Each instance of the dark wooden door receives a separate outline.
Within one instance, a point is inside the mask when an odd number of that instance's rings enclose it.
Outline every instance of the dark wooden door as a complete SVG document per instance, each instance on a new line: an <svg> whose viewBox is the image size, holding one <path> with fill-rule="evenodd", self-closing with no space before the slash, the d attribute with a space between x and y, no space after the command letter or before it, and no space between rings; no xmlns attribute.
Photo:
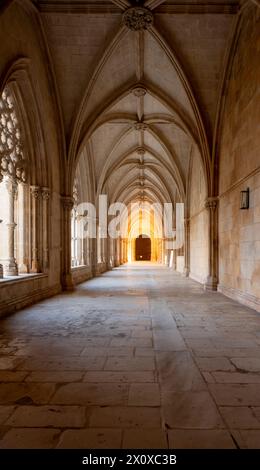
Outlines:
<svg viewBox="0 0 260 470"><path fill-rule="evenodd" d="M135 246L136 260L140 260L149 261L151 260L151 239L148 237L144 235L140 235L137 239L136 237Z"/></svg>

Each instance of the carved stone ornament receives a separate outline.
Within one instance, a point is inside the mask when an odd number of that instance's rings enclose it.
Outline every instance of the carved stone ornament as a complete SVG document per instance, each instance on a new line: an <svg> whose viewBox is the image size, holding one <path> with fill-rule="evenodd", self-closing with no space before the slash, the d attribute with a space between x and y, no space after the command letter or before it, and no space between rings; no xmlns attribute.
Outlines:
<svg viewBox="0 0 260 470"><path fill-rule="evenodd" d="M216 197L208 197L205 201L205 208L213 210L215 210L218 204L218 198Z"/></svg>
<svg viewBox="0 0 260 470"><path fill-rule="evenodd" d="M72 210L75 203L73 198L69 196L62 196L61 199L62 204L64 208L66 211L70 211Z"/></svg>
<svg viewBox="0 0 260 470"><path fill-rule="evenodd" d="M26 172L27 162L24 155L21 129L19 123L15 107L15 102L10 90L7 85L0 96L0 182L3 176L8 176L13 180L19 182L26 182Z"/></svg>
<svg viewBox="0 0 260 470"><path fill-rule="evenodd" d="M146 95L147 91L145 87L140 85L136 85L138 86L135 86L132 90L133 95L137 97L141 97Z"/></svg>
<svg viewBox="0 0 260 470"><path fill-rule="evenodd" d="M76 177L74 180L73 189L73 193L74 205L77 206L79 198L78 181Z"/></svg>
<svg viewBox="0 0 260 470"><path fill-rule="evenodd" d="M148 129L149 125L148 127L148 124L141 122L136 122L134 125L134 129L139 131L143 131Z"/></svg>
<svg viewBox="0 0 260 470"><path fill-rule="evenodd" d="M43 200L48 201L50 197L50 192L49 188L42 188L42 196Z"/></svg>
<svg viewBox="0 0 260 470"><path fill-rule="evenodd" d="M40 193L40 187L36 186L31 186L30 189L31 194L34 199L39 199Z"/></svg>
<svg viewBox="0 0 260 470"><path fill-rule="evenodd" d="M137 154L142 156L145 155L145 149L142 147L138 147L137 150Z"/></svg>
<svg viewBox="0 0 260 470"><path fill-rule="evenodd" d="M123 21L124 25L128 28L133 31L138 31L147 29L147 28L153 24L153 15L151 11L146 8L142 7L131 7L126 10L123 15Z"/></svg>

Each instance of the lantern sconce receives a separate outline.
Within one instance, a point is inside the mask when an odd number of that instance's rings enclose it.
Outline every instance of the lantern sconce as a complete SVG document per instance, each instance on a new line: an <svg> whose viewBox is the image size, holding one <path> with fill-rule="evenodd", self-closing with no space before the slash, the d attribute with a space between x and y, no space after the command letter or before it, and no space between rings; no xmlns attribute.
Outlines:
<svg viewBox="0 0 260 470"><path fill-rule="evenodd" d="M249 188L245 189L247 190L242 190L240 193L240 209L244 210L245 209L249 209Z"/></svg>

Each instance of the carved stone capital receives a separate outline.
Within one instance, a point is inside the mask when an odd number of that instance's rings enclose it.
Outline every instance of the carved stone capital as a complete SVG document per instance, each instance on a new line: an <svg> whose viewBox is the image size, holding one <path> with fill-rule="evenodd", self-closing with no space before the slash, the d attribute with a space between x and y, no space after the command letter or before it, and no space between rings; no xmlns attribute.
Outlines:
<svg viewBox="0 0 260 470"><path fill-rule="evenodd" d="M63 208L67 211L71 211L73 209L74 205L74 198L69 196L64 196L62 197L61 198L61 202L63 206Z"/></svg>
<svg viewBox="0 0 260 470"><path fill-rule="evenodd" d="M153 15L151 11L144 7L140 7L136 6L137 7L131 7L126 10L123 15L123 24L129 29L133 31L137 31L144 30L150 27L153 23Z"/></svg>
<svg viewBox="0 0 260 470"><path fill-rule="evenodd" d="M5 181L6 188L9 194L15 197L17 193L17 188L18 188L17 184L13 178L9 177L7 177L7 179Z"/></svg>
<svg viewBox="0 0 260 470"><path fill-rule="evenodd" d="M40 193L40 187L38 186L31 186L30 189L31 194L34 199L39 199Z"/></svg>
<svg viewBox="0 0 260 470"><path fill-rule="evenodd" d="M217 208L218 202L218 198L216 197L208 197L205 201L205 208L211 210L215 210Z"/></svg>
<svg viewBox="0 0 260 470"><path fill-rule="evenodd" d="M41 192L43 200L48 201L50 197L50 192L49 188L42 188Z"/></svg>
<svg viewBox="0 0 260 470"><path fill-rule="evenodd" d="M140 85L136 85L136 86L132 88L132 92L134 96L139 97L145 96L147 92L146 88L144 86Z"/></svg>

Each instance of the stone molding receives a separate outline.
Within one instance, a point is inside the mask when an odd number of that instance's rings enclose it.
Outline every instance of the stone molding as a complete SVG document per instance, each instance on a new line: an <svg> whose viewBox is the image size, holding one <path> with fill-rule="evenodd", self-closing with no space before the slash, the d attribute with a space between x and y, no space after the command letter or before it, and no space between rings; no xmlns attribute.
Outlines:
<svg viewBox="0 0 260 470"><path fill-rule="evenodd" d="M218 202L218 197L208 197L205 201L205 208L207 209L211 209L215 210L217 208Z"/></svg>
<svg viewBox="0 0 260 470"><path fill-rule="evenodd" d="M126 10L123 15L123 24L129 29L133 31L137 31L144 30L148 29L153 23L153 15L151 11L144 7L140 7L136 6L137 7L131 7Z"/></svg>
<svg viewBox="0 0 260 470"><path fill-rule="evenodd" d="M50 198L50 192L49 188L42 188L41 190L41 194L44 201L48 201Z"/></svg>
<svg viewBox="0 0 260 470"><path fill-rule="evenodd" d="M139 131L143 131L148 129L149 127L147 123L141 122L136 122L134 125L134 129Z"/></svg>
<svg viewBox="0 0 260 470"><path fill-rule="evenodd" d="M138 147L136 150L137 154L143 156L145 153L145 149L142 147Z"/></svg>
<svg viewBox="0 0 260 470"><path fill-rule="evenodd" d="M144 86L140 85L138 85L134 87L133 86L132 91L131 89L133 95L137 97L142 97L146 95L147 91L147 90Z"/></svg>
<svg viewBox="0 0 260 470"><path fill-rule="evenodd" d="M34 199L39 199L40 193L40 187L38 186L30 186L30 190L31 194Z"/></svg>

